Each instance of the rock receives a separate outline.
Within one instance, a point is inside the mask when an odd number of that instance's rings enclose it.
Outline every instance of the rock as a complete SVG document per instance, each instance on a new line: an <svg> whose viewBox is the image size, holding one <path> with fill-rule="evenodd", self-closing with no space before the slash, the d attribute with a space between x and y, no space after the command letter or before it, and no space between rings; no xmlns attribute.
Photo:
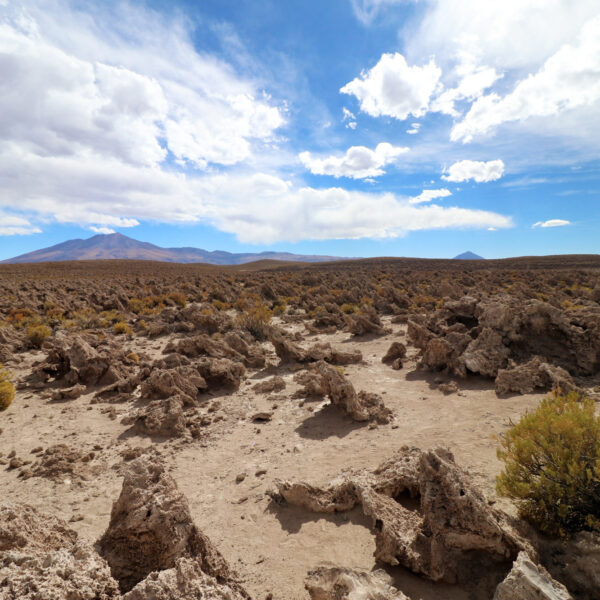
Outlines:
<svg viewBox="0 0 600 600"><path fill-rule="evenodd" d="M128 592L152 572L175 569L175 582L177 572L194 572L199 569L222 585L227 585L242 598L249 597L234 579L225 560L213 546L209 539L198 530L193 522L187 501L161 463L145 455L131 462L126 471L120 496L112 507L110 522L106 531L98 542L99 551L109 564L114 578L118 580L122 592ZM148 583L158 579L174 581L168 573L161 578L153 575ZM192 567L190 562L178 566L179 559L193 559L197 566ZM189 585L196 585L190 580Z"/></svg>
<svg viewBox="0 0 600 600"><path fill-rule="evenodd" d="M281 377L276 376L258 383L251 388L257 393L265 394L268 393L279 392L285 389L286 385L285 381Z"/></svg>
<svg viewBox="0 0 600 600"><path fill-rule="evenodd" d="M446 395L453 394L451 393L456 393L459 391L459 387L455 381L451 381L446 383L442 383L438 386L438 390L439 390Z"/></svg>
<svg viewBox="0 0 600 600"><path fill-rule="evenodd" d="M273 412L271 411L262 411L264 412L259 412L254 414L251 419L252 422L264 423L267 422L271 421L271 420L273 416Z"/></svg>
<svg viewBox="0 0 600 600"><path fill-rule="evenodd" d="M247 475L247 473L246 472L242 472L238 474L235 479L236 483L240 483L244 481L246 479Z"/></svg>
<svg viewBox="0 0 600 600"><path fill-rule="evenodd" d="M71 530L63 520L40 512L31 506L24 504L9 504L0 506L0 597L5 600L108 600L120 598L117 582L112 578L108 565L85 540L79 539L75 531Z"/></svg>
<svg viewBox="0 0 600 600"><path fill-rule="evenodd" d="M302 386L293 396L296 397L323 398L327 393L327 389L323 384L321 376L313 370L302 370L294 375L294 381Z"/></svg>
<svg viewBox="0 0 600 600"><path fill-rule="evenodd" d="M241 591L224 583L220 583L218 579L203 572L200 561L188 558L178 558L173 568L152 572L132 589L122 596L122 600L247 600L248 596Z"/></svg>
<svg viewBox="0 0 600 600"><path fill-rule="evenodd" d="M399 359L405 358L407 350L405 345L398 341L392 343L388 350L381 360L382 363L393 363Z"/></svg>
<svg viewBox="0 0 600 600"><path fill-rule="evenodd" d="M226 359L203 358L196 364L198 371L206 381L210 387L224 387L234 389L238 389L241 383L241 379L245 373L245 369L242 363Z"/></svg>
<svg viewBox="0 0 600 600"><path fill-rule="evenodd" d="M186 431L186 426L185 417L183 411L184 402L181 396L175 396L162 400L156 400L151 402L139 411L134 423L135 430L146 435L162 437L181 437L185 435Z"/></svg>
<svg viewBox="0 0 600 600"><path fill-rule="evenodd" d="M244 357L239 352L231 347L224 340L217 340L205 334L201 334L193 337L186 336L178 340L173 340L166 345L163 351L164 354L175 352L182 354L190 358L201 356L205 356L222 359L224 358L242 361Z"/></svg>
<svg viewBox="0 0 600 600"><path fill-rule="evenodd" d="M561 584L557 582L540 566L533 563L526 552L520 552L511 570L504 580L496 589L493 600L573 600L567 589Z"/></svg>
<svg viewBox="0 0 600 600"><path fill-rule="evenodd" d="M489 328L484 328L477 338L471 342L464 352L462 359L465 365L470 371L491 377L495 377L500 369L506 366L510 352L509 348L504 346L502 336L497 332Z"/></svg>
<svg viewBox="0 0 600 600"><path fill-rule="evenodd" d="M370 572L352 569L335 567L320 567L308 573L305 586L312 600L411 600L391 585L391 577L383 569Z"/></svg>
<svg viewBox="0 0 600 600"><path fill-rule="evenodd" d="M195 404L198 393L207 389L208 385L203 376L192 366L181 366L169 369L154 369L147 378L141 385L141 396L144 398L168 398L172 396L179 395L186 404Z"/></svg>
<svg viewBox="0 0 600 600"><path fill-rule="evenodd" d="M345 319L348 330L353 334L357 336L368 334L384 335L386 331L382 325L381 321L375 310L371 307L364 307L358 312L345 315Z"/></svg>
<svg viewBox="0 0 600 600"><path fill-rule="evenodd" d="M547 390L551 388L560 389L564 394L573 391L581 393L580 389L575 385L569 373L560 367L553 366L541 361L539 357L535 357L526 363L509 368L499 370L495 383L496 393L500 395L511 393L531 393L538 389Z"/></svg>
<svg viewBox="0 0 600 600"><path fill-rule="evenodd" d="M320 488L304 483L276 482L276 491L269 493L274 500L283 500L312 511L322 513L347 511L360 504L364 513L372 519L376 540L376 558L391 565L400 564L434 581L443 580L451 583L472 579L476 574L506 567L507 562L515 559L519 550L526 549L535 554L528 544L511 531L503 514L490 507L485 499L473 486L469 478L455 463L451 452L441 448L423 452L417 449L404 448L377 468L339 477L326 487Z"/></svg>
<svg viewBox="0 0 600 600"><path fill-rule="evenodd" d="M339 406L355 421L361 421L376 420L382 423L387 423L391 418L391 411L385 407L381 398L375 394L363 392L357 394L351 382L335 367L329 365L323 361L318 361L312 368L321 376L321 386L334 405Z"/></svg>
<svg viewBox="0 0 600 600"><path fill-rule="evenodd" d="M60 389L53 391L51 397L52 401L56 401L67 400L75 399L81 396L86 390L86 386L79 384L77 384L71 387Z"/></svg>

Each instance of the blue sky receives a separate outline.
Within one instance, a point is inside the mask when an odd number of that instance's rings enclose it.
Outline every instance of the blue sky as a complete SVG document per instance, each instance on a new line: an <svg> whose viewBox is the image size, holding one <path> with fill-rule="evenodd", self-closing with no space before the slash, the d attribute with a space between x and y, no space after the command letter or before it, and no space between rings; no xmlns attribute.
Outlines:
<svg viewBox="0 0 600 600"><path fill-rule="evenodd" d="M164 246L187 246L234 251L279 250L345 256L402 256L451 257L468 249L489 258L533 254L600 252L600 9L596 0L507 0L501 3L448 0L209 1L71 2L64 0L0 0L0 259L75 238L115 231Z"/></svg>

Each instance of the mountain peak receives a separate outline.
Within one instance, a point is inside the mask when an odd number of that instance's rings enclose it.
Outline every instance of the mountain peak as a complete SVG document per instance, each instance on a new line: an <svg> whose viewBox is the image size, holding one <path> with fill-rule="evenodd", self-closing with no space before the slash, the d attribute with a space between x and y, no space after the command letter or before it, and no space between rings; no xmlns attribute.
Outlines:
<svg viewBox="0 0 600 600"><path fill-rule="evenodd" d="M455 260L485 260L483 257L476 254L470 251L467 251L454 257Z"/></svg>

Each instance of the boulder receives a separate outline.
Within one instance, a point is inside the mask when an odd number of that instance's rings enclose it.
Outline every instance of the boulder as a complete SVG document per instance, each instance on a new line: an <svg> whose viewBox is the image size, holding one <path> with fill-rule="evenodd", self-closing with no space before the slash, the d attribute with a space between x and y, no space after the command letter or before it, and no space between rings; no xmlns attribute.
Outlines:
<svg viewBox="0 0 600 600"><path fill-rule="evenodd" d="M134 429L139 432L148 436L167 437L181 437L185 435L186 431L186 423L183 411L184 401L181 396L173 396L170 398L152 401L145 407L139 410L134 423Z"/></svg>

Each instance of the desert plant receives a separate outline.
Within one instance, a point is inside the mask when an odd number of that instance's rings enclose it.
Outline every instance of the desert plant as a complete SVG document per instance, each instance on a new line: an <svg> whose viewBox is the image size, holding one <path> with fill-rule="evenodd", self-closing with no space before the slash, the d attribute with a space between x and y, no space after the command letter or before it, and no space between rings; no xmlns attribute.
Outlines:
<svg viewBox="0 0 600 600"><path fill-rule="evenodd" d="M50 336L52 332L48 326L44 325L30 325L27 330L27 338L31 344L35 347L39 348L43 344L44 340Z"/></svg>
<svg viewBox="0 0 600 600"><path fill-rule="evenodd" d="M113 329L114 333L117 335L132 335L132 329L127 323L119 321L114 324Z"/></svg>
<svg viewBox="0 0 600 600"><path fill-rule="evenodd" d="M517 500L520 515L548 535L564 536L582 530L600 531L600 417L595 417L594 402L572 393L566 396L557 391L550 397L543 400L535 411L524 415L519 422L500 437L501 447L498 451L498 456L505 464L504 470L497 479L497 490L501 494Z"/></svg>
<svg viewBox="0 0 600 600"><path fill-rule="evenodd" d="M267 308L264 304L255 304L240 314L237 319L238 325L249 332L255 339L260 340L266 339L269 329L272 316L272 311Z"/></svg>
<svg viewBox="0 0 600 600"><path fill-rule="evenodd" d="M168 294L168 298L171 300L176 304L181 307L185 307L187 303L187 299L185 294L180 291L176 291L178 292L172 292Z"/></svg>
<svg viewBox="0 0 600 600"><path fill-rule="evenodd" d="M15 388L10 379L10 375L8 371L0 365L0 411L6 410L11 404L14 398L15 394Z"/></svg>

